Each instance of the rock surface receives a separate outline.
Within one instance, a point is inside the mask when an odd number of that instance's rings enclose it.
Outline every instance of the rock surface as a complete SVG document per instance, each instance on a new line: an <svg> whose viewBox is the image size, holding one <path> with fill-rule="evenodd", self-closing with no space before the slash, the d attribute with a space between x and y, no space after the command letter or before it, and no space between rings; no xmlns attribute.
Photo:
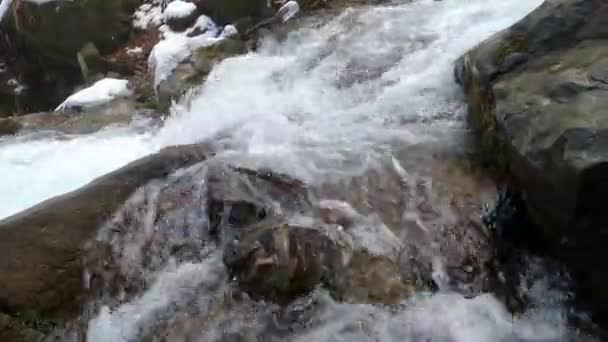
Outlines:
<svg viewBox="0 0 608 342"><path fill-rule="evenodd" d="M547 0L544 4L518 23L488 39L470 51L457 62L455 73L456 79L463 87L469 103L470 118L479 131L482 145L489 157L512 174L518 187L524 191L527 207L535 222L541 226L546 237L556 245L556 253L571 265L582 289L582 297L594 298L602 318L608 318L608 296L604 290L608 282L605 270L597 261L606 258L606 239L604 231L608 223L608 216L603 204L608 194L608 5L604 0Z"/></svg>
<svg viewBox="0 0 608 342"><path fill-rule="evenodd" d="M22 322L0 312L0 340L8 342L38 342L44 337L43 333L33 329Z"/></svg>
<svg viewBox="0 0 608 342"><path fill-rule="evenodd" d="M155 112L151 110L140 109L137 103L129 99L119 99L111 102L107 104L87 109L81 112L52 112L34 113L21 116L17 116L6 118L0 118L0 136L5 135L10 135L22 132L55 131L65 134L90 134L112 125L121 125L125 126L131 123L138 118L155 120L159 119L159 115Z"/></svg>
<svg viewBox="0 0 608 342"><path fill-rule="evenodd" d="M17 35L18 40L22 40L25 51L56 63L77 66L76 54L86 44L91 42L103 53L108 53L127 40L131 29L131 15L140 1L136 0L77 0L75 1L47 2L40 4L22 1L16 2L10 22Z"/></svg>
<svg viewBox="0 0 608 342"><path fill-rule="evenodd" d="M173 101L177 101L189 90L199 86L204 83L207 76L211 71L215 63L219 63L223 59L246 52L246 48L245 43L237 39L228 38L212 46L200 48L179 64L166 79L160 82L156 92L159 111L164 112L168 111Z"/></svg>

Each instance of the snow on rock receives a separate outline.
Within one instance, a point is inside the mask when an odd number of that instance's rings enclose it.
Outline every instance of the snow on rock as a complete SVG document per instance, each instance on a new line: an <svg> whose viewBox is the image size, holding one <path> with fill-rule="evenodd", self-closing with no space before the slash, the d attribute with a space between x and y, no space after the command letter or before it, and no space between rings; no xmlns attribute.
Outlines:
<svg viewBox="0 0 608 342"><path fill-rule="evenodd" d="M163 17L166 19L177 18L184 18L190 16L197 8L195 4L190 2L186 2L181 0L175 0L168 4L166 8L163 13Z"/></svg>
<svg viewBox="0 0 608 342"><path fill-rule="evenodd" d="M221 38L226 38L237 35L238 33L238 32L237 28L233 25L226 25L221 32L219 36Z"/></svg>
<svg viewBox="0 0 608 342"><path fill-rule="evenodd" d="M68 97L62 104L57 107L55 111L63 111L69 108L78 107L92 107L106 103L118 98L123 98L131 95L131 91L128 87L128 81L126 80L110 78L104 78L91 86L75 93Z"/></svg>
<svg viewBox="0 0 608 342"><path fill-rule="evenodd" d="M188 31L192 36L192 33L196 32L205 33L209 31L213 31L213 33L216 33L218 29L216 25L211 18L205 15L201 15L192 26L192 27L188 29Z"/></svg>
<svg viewBox="0 0 608 342"><path fill-rule="evenodd" d="M128 48L126 51L127 55L133 56L134 55L141 55L144 51L142 47L137 46L137 47L132 48Z"/></svg>
<svg viewBox="0 0 608 342"><path fill-rule="evenodd" d="M190 50L188 46L188 37L178 34L167 36L153 47L148 60L149 67L154 73L154 84L155 88L168 76L179 63L187 58L190 54Z"/></svg>
<svg viewBox="0 0 608 342"><path fill-rule="evenodd" d="M17 79L13 78L7 81L7 85L8 85L13 88L13 92L16 96L17 95L21 94L24 89L25 91L25 86L19 83Z"/></svg>
<svg viewBox="0 0 608 342"><path fill-rule="evenodd" d="M280 18L283 23L287 22L289 20L293 17L298 13L300 9L299 5L297 1L289 1L283 5L276 13L276 17Z"/></svg>
<svg viewBox="0 0 608 342"><path fill-rule="evenodd" d="M152 50L148 60L149 68L154 71L154 84L155 88L165 79L166 79L179 63L188 58L193 51L202 47L210 46L228 37L237 33L236 26L228 25L221 31L209 17L203 15L199 17L194 25L184 32L178 33L171 31L169 27L165 25L161 26L162 39Z"/></svg>
<svg viewBox="0 0 608 342"><path fill-rule="evenodd" d="M162 4L162 0L152 0L151 2L143 4L136 10L133 16L134 19L132 25L136 28L144 30L152 26L161 26L163 17Z"/></svg>

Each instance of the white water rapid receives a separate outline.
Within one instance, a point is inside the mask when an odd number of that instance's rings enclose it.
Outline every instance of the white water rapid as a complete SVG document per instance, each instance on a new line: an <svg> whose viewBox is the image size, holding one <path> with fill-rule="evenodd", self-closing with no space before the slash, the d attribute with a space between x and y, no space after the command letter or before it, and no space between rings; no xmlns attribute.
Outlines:
<svg viewBox="0 0 608 342"><path fill-rule="evenodd" d="M283 42L267 38L257 52L229 59L217 66L196 96L177 106L158 132L144 134L123 130L110 130L92 135L60 140L55 138L31 139L16 137L0 141L0 217L8 216L52 196L69 191L130 161L169 145L193 143L226 131L232 149L223 155L247 165L268 167L292 175L310 183L357 174L386 155L401 153L402 147L458 150L466 139L465 105L452 77L453 61L483 39L517 21L539 5L543 0L489 0L401 1L395 0L386 5L346 9L334 17L305 19ZM550 288L547 274L529 287L535 305L523 314L513 317L496 298L489 294L470 299L454 293L420 294L405 302L400 309L337 303L321 292L314 294L311 300L319 301L319 310L309 328L283 338L295 341L450 341L458 342L497 341L571 341L580 339L568 325L563 301L568 294ZM200 264L168 265L149 290L113 311L106 308L89 323L88 342L130 341L147 329L162 310L178 310L194 287L212 288L219 279L215 256ZM216 341L220 332L255 329L262 323L250 313L226 318L223 325L201 332L190 341ZM402 162L404 171L433 178L432 166L420 162L415 154ZM263 305L259 308L248 308L262 315L272 309Z"/></svg>

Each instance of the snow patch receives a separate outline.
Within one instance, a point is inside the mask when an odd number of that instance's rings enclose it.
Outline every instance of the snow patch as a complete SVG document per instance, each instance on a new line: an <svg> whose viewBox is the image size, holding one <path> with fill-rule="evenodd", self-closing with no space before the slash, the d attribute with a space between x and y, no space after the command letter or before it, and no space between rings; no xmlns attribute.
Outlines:
<svg viewBox="0 0 608 342"><path fill-rule="evenodd" d="M11 86L13 89L13 93L16 95L22 94L21 93L24 89L25 91L25 86L19 83L17 79L13 78L7 81L7 85Z"/></svg>
<svg viewBox="0 0 608 342"><path fill-rule="evenodd" d="M134 19L132 23L133 27L144 30L152 26L160 26L162 23L162 4L161 0L154 0L150 3L146 3L141 5L135 12L133 16Z"/></svg>
<svg viewBox="0 0 608 342"><path fill-rule="evenodd" d="M163 17L166 19L177 18L182 18L190 16L196 9L196 5L192 3L179 0L175 0L168 4L166 8L163 13Z"/></svg>
<svg viewBox="0 0 608 342"><path fill-rule="evenodd" d="M92 107L106 103L118 98L128 97L131 93L131 91L128 87L128 80L106 78L97 82L91 86L75 93L67 98L64 102L57 107L55 111L62 111L69 108L76 107Z"/></svg>
<svg viewBox="0 0 608 342"><path fill-rule="evenodd" d="M233 25L226 25L223 29L219 36L221 38L228 38L232 36L234 36L238 34L238 32L237 28Z"/></svg>
<svg viewBox="0 0 608 342"><path fill-rule="evenodd" d="M164 80L168 77L178 64L188 58L195 49L213 45L224 39L237 33L237 28L229 24L221 31L209 17L202 15L197 20L194 25L184 32L177 33L173 31L166 25L160 26L160 31L162 32L161 41L155 45L150 54L148 61L149 68L154 71L154 82L155 88Z"/></svg>
<svg viewBox="0 0 608 342"><path fill-rule="evenodd" d="M136 47L132 48L128 48L126 51L127 55L133 56L134 55L139 55L143 53L143 49L140 47Z"/></svg>

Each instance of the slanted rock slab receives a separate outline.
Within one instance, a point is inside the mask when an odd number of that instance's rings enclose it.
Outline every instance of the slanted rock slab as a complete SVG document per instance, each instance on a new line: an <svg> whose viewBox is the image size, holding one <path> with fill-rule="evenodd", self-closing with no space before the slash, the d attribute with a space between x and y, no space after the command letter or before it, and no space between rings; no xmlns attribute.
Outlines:
<svg viewBox="0 0 608 342"><path fill-rule="evenodd" d="M604 232L608 224L608 214L604 204L608 194L608 71L608 2L601 0L547 0L544 4L518 23L486 40L463 56L456 64L455 76L463 88L469 104L470 119L479 132L480 140L487 157L510 172L519 188L524 191L527 207L534 221L541 226L544 234L556 247L556 254L569 262L582 289L581 294L593 299L601 316L608 318L608 296L604 290L608 282L605 267L596 261L605 259L608 240Z"/></svg>

